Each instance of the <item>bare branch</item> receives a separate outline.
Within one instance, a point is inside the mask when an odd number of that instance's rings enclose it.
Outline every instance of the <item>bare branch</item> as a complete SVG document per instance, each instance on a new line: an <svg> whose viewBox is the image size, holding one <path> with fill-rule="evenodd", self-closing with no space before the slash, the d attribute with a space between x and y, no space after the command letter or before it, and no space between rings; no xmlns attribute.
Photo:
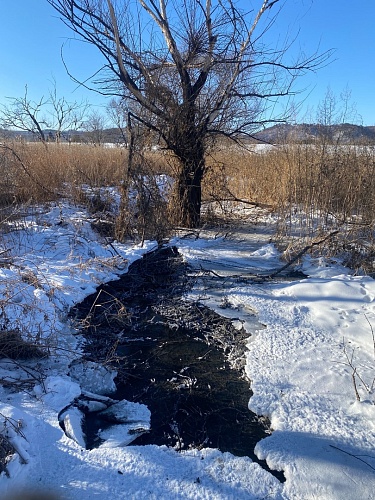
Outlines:
<svg viewBox="0 0 375 500"><path fill-rule="evenodd" d="M100 91L121 97L133 117L152 132L163 145L174 153L181 166L178 190L183 213L180 224L195 225L199 222L201 198L201 183L205 170L205 150L220 134L234 139L252 134L265 123L264 113L274 100L293 95L292 83L302 72L316 70L330 55L304 57L292 63L287 61L287 44L282 48L265 47L263 39L265 33L273 27L278 12L268 20L265 16L280 0L258 0L260 6L255 12L243 12L237 0L47 0L59 13L65 23L83 40L96 46L104 58L103 79L96 81ZM266 19L266 28L260 21Z"/></svg>

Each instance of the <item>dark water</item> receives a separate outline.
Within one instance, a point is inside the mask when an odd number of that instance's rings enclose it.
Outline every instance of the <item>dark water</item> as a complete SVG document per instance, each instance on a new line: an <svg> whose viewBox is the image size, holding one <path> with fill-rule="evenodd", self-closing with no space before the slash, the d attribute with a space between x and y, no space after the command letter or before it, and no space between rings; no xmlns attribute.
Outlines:
<svg viewBox="0 0 375 500"><path fill-rule="evenodd" d="M248 334L235 329L229 320L222 317L200 304L183 302L181 295L189 285L186 268L176 250L168 248L156 252L135 263L120 280L102 287L99 294L88 298L76 308L75 314L85 328L87 358L97 360L112 359L119 374L117 380L117 393L111 397L146 404L151 412L151 431L137 438L131 445L157 444L171 446L178 450L193 448L213 447L240 456L248 456L268 470L265 462L258 460L254 453L255 443L269 435L266 420L259 418L248 409L248 403L251 396L250 383L246 380L242 369L233 369L228 363L226 354L245 341ZM278 479L283 480L283 474L271 471Z"/></svg>
<svg viewBox="0 0 375 500"><path fill-rule="evenodd" d="M149 328L145 333L148 337L143 341L119 347L119 354L126 354L128 361L131 365L129 383L119 384L118 395L122 398L146 404L152 412L151 432L141 436L132 444L152 444L173 446L179 449L186 449L190 447L214 447L241 456L245 455L252 456L252 451L256 442L265 436L265 429L248 409L248 402L251 395L249 383L241 378L241 374L234 370L226 363L220 350L180 330L171 330L163 326Z"/></svg>

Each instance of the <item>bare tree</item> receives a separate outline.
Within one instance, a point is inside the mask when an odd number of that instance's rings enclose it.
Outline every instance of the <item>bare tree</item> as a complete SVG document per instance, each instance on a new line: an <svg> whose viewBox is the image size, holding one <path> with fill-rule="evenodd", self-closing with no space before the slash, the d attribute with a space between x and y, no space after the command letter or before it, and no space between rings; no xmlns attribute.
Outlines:
<svg viewBox="0 0 375 500"><path fill-rule="evenodd" d="M75 101L70 102L64 97L60 97L57 93L56 83L54 83L53 89L49 92L48 107L49 113L48 128L54 130L55 140L56 142L60 142L64 134L68 134L73 131L81 130L86 120L86 116L89 108L89 104L84 101L79 102ZM69 136L64 137L69 140Z"/></svg>
<svg viewBox="0 0 375 500"><path fill-rule="evenodd" d="M116 125L119 133L119 141L124 145L128 145L128 132L127 127L128 123L127 115L128 111L123 100L113 98L109 103L106 109L108 117L112 124Z"/></svg>
<svg viewBox="0 0 375 500"><path fill-rule="evenodd" d="M104 115L97 111L91 111L88 116L83 126L87 133L86 136L90 142L96 145L100 145L104 143L106 135L105 129L106 127L106 119Z"/></svg>
<svg viewBox="0 0 375 500"><path fill-rule="evenodd" d="M259 11L244 12L234 0L47 0L58 12L65 23L85 41L94 44L104 56L103 78L96 80L102 92L119 96L126 100L130 116L157 134L163 145L174 153L180 164L177 182L179 206L178 220L183 226L194 227L200 224L201 186L205 170L205 153L217 136L224 135L238 140L268 122L263 113L272 100L292 94L292 84L297 76L308 70L313 70L325 62L329 54L302 57L290 64L285 62L286 48L265 47L264 34L272 28L273 22L279 11L272 15L269 10L280 0L259 0Z"/></svg>
<svg viewBox="0 0 375 500"><path fill-rule="evenodd" d="M84 122L88 107L88 103L75 101L69 102L63 97L58 96L55 83L47 98L42 97L37 101L31 100L28 96L28 89L26 85L25 89L25 93L23 97L8 97L9 104L0 108L0 118L1 126L6 129L15 129L29 132L45 144L50 138L49 130L53 135L53 140L60 142L64 133L73 130L79 130L82 126Z"/></svg>
<svg viewBox="0 0 375 500"><path fill-rule="evenodd" d="M38 101L32 101L28 96L28 90L26 85L24 96L19 98L8 97L9 104L1 107L0 114L1 126L6 129L15 129L31 133L44 143L47 139L44 130L47 126L46 118L43 115L47 101L43 97Z"/></svg>

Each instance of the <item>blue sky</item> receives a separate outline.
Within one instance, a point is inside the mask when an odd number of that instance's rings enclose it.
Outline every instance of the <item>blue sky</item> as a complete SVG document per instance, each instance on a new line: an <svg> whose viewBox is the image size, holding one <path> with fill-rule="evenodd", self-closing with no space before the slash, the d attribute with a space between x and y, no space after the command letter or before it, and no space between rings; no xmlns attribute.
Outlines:
<svg viewBox="0 0 375 500"><path fill-rule="evenodd" d="M375 31L374 27L375 13L375 0L282 0L283 6L272 34L283 37L286 32L295 33L300 30L298 40L293 50L302 50L306 53L335 49L332 61L328 66L297 81L297 89L307 89L297 99L305 99L299 119L313 117L318 102L322 100L328 87L338 96L345 88L350 89L352 99L364 125L375 125ZM68 76L61 60L60 51L63 44L65 57L70 72L79 79L85 80L101 66L102 60L94 48L74 40L68 40L74 35L57 17L56 13L46 0L0 0L3 21L0 33L0 103L6 102L5 97L19 97L24 95L25 85L28 85L28 94L33 100L47 95L56 80L58 94L70 101L87 100L98 108L105 107L107 101L101 96L78 87ZM260 1L242 0L243 5L259 5Z"/></svg>

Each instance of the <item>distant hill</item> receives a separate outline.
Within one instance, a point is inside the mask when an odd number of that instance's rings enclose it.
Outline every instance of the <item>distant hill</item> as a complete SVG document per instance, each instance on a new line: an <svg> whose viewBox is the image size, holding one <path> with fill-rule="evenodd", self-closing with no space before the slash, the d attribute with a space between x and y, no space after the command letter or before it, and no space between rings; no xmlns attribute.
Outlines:
<svg viewBox="0 0 375 500"><path fill-rule="evenodd" d="M349 124L348 123L335 125L305 124L279 124L265 129L254 136L260 140L274 144L281 143L296 142L315 142L323 137L330 142L344 144L358 143L367 144L375 144L375 126L364 126Z"/></svg>
<svg viewBox="0 0 375 500"><path fill-rule="evenodd" d="M109 129L105 129L101 131L79 131L71 130L62 132L61 138L61 142L74 142L97 143L112 143L116 144L125 142L119 129L115 128L111 128ZM38 135L30 132L15 130L10 130L0 129L0 138L19 138L28 141L38 141ZM43 131L48 141L54 142L56 134L55 130L48 129Z"/></svg>
<svg viewBox="0 0 375 500"><path fill-rule="evenodd" d="M375 126L363 126L345 123L346 124L332 125L327 126L318 124L279 124L265 129L255 134L250 142L257 142L253 139L268 143L275 144L294 142L307 143L312 143L318 141L323 138L332 143L347 144L375 144ZM119 130L115 128L110 128L99 132L77 131L70 131L62 133L62 141L94 143L107 143L122 144L124 140ZM28 132L0 129L0 137L8 137L12 138L19 137L27 141L32 141L36 139L36 136ZM44 130L45 134L53 143L55 135L55 130Z"/></svg>

